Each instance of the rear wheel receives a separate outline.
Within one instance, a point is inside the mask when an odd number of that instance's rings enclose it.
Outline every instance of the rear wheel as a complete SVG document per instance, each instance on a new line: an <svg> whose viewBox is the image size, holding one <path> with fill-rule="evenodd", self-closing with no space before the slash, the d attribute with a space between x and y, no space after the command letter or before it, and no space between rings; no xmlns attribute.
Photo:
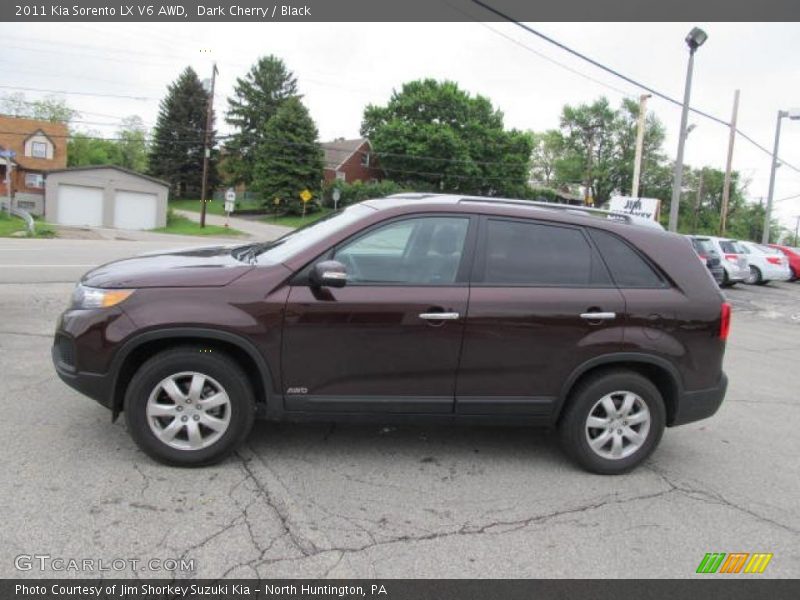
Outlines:
<svg viewBox="0 0 800 600"><path fill-rule="evenodd" d="M600 474L620 474L631 470L647 458L659 443L665 426L666 414L661 394L652 382L638 373L624 370L602 372L579 383L571 395L565 412L559 426L560 438L565 451L586 470Z"/></svg>
<svg viewBox="0 0 800 600"><path fill-rule="evenodd" d="M750 270L749 274L747 278L746 283L753 285L754 284L760 284L767 283L763 281L761 271L756 267L751 265L749 268Z"/></svg>
<svg viewBox="0 0 800 600"><path fill-rule="evenodd" d="M177 466L201 466L215 463L226 457L242 443L252 427L254 416L254 398L246 377L237 363L225 354L192 347L180 347L162 352L144 363L131 380L125 395L125 416L127 425L133 439L142 450L158 461Z"/></svg>

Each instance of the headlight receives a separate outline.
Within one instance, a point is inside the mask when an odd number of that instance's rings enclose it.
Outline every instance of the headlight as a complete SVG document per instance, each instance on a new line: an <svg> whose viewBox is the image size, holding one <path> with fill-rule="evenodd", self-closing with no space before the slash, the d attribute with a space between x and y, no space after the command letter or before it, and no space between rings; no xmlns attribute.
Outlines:
<svg viewBox="0 0 800 600"><path fill-rule="evenodd" d="M130 296L134 290L130 289L104 289L88 287L78 284L75 289L72 295L72 308L83 309L102 308L106 308L114 306L120 303Z"/></svg>

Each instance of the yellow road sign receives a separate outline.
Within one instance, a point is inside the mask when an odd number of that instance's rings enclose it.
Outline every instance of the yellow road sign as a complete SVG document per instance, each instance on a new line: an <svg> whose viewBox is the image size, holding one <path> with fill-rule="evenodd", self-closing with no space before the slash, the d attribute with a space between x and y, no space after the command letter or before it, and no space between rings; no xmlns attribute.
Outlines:
<svg viewBox="0 0 800 600"><path fill-rule="evenodd" d="M300 199L305 203L311 200L312 198L312 194L308 189L304 189L300 194Z"/></svg>

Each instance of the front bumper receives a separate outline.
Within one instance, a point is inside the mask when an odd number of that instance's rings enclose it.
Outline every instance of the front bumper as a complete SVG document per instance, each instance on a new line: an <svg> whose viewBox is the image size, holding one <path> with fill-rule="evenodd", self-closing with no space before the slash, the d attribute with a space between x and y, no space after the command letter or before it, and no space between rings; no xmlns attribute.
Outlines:
<svg viewBox="0 0 800 600"><path fill-rule="evenodd" d="M716 413L722 403L726 393L728 382L727 376L723 371L717 386L708 389L683 393L678 402L676 412L670 426L682 425L710 417Z"/></svg>
<svg viewBox="0 0 800 600"><path fill-rule="evenodd" d="M112 409L113 389L113 378L108 374L85 372L78 371L63 361L58 345L54 345L51 352L54 366L57 374L62 381L80 393L96 401L107 408Z"/></svg>

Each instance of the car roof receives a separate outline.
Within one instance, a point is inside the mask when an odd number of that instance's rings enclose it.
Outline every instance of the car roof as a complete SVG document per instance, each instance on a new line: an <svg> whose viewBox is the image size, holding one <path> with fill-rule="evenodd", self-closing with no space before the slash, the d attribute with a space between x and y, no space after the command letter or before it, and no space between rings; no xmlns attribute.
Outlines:
<svg viewBox="0 0 800 600"><path fill-rule="evenodd" d="M589 207L509 198L448 194L426 193L401 193L366 201L369 206L379 209L402 207L411 205L421 208L441 207L442 205L459 206L473 205L482 207L478 212L485 212L487 208L504 209L508 208L531 213L537 213L551 217L558 212L565 217L564 221L577 224L583 224L587 218L596 223L597 217L604 217L603 222L620 224L624 226L633 225L663 232L664 228L659 223L643 217Z"/></svg>

